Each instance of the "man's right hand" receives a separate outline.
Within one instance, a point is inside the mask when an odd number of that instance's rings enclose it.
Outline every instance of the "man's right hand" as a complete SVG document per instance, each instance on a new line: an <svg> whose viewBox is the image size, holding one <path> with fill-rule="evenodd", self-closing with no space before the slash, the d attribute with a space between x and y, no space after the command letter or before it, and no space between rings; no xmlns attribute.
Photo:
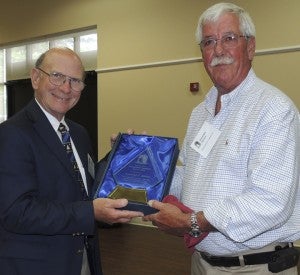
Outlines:
<svg viewBox="0 0 300 275"><path fill-rule="evenodd" d="M130 222L132 218L141 217L145 215L141 212L132 211L126 210L124 210L118 209L124 207L128 204L128 200L126 199L116 199L102 198L98 198L93 200L94 212L95 219L100 222L109 223L107 224L120 223L125 223Z"/></svg>

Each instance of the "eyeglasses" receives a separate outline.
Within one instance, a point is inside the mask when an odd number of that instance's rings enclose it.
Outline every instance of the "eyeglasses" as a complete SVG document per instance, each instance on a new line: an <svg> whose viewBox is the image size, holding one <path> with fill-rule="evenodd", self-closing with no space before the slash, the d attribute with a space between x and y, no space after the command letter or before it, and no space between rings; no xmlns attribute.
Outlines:
<svg viewBox="0 0 300 275"><path fill-rule="evenodd" d="M57 86L59 86L63 85L68 79L71 89L77 92L81 92L84 88L85 87L85 83L81 80L76 78L72 78L63 74L56 72L48 73L46 72L40 68L36 68L48 76L49 78L50 83Z"/></svg>
<svg viewBox="0 0 300 275"><path fill-rule="evenodd" d="M222 46L224 49L228 49L236 47L238 43L239 38L243 37L247 38L246 39L250 37L244 35L240 35L233 33L229 33L224 35L219 39L211 37L203 39L200 43L200 46L202 50L210 50L214 48L216 45L218 40L219 41L220 41Z"/></svg>

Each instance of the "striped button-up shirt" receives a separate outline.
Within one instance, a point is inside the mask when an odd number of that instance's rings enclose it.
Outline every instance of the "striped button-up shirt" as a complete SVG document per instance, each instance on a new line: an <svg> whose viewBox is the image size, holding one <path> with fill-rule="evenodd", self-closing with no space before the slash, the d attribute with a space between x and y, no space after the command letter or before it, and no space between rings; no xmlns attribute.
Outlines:
<svg viewBox="0 0 300 275"><path fill-rule="evenodd" d="M206 218L218 231L212 232L195 248L201 251L207 252L213 255L231 255L253 249L260 248L272 243L294 241L300 238L300 202L299 177L299 122L298 111L290 99L276 88L257 78L251 69L246 79L233 91L221 97L221 111L215 116L215 107L217 96L217 91L215 87L210 90L205 100L193 110L180 155L182 166L177 167L173 180L170 193L176 195L186 205L196 211L203 211ZM190 146L205 121L222 132L207 157L202 156Z"/></svg>

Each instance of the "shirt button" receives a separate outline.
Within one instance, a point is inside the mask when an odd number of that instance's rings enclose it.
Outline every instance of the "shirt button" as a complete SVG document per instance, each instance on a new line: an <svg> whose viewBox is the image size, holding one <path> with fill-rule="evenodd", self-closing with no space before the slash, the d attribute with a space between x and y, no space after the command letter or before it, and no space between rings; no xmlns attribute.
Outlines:
<svg viewBox="0 0 300 275"><path fill-rule="evenodd" d="M77 252L77 254L83 254L83 250L82 249L78 249Z"/></svg>

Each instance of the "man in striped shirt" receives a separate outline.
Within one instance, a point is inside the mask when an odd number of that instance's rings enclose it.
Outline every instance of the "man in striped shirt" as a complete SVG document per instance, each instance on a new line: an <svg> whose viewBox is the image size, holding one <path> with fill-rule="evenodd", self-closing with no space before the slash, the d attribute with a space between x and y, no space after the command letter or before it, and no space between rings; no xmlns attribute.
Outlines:
<svg viewBox="0 0 300 275"><path fill-rule="evenodd" d="M255 27L248 13L238 6L227 3L220 3L211 7L201 15L196 33L202 54L205 68L214 85L208 93L204 101L197 106L192 112L180 155L181 166L176 169L170 192L194 212L186 214L173 204L154 201L148 202L151 206L160 210L157 214L146 216L145 220L152 221L159 229L171 234L183 236L189 234L195 239L203 233L209 234L196 245L192 258L192 274L270 274L274 272L281 274L297 274L296 266L298 258L297 252L292 243L300 238L299 143L299 122L298 111L290 99L280 90L258 78L252 68L252 62L255 52Z"/></svg>

